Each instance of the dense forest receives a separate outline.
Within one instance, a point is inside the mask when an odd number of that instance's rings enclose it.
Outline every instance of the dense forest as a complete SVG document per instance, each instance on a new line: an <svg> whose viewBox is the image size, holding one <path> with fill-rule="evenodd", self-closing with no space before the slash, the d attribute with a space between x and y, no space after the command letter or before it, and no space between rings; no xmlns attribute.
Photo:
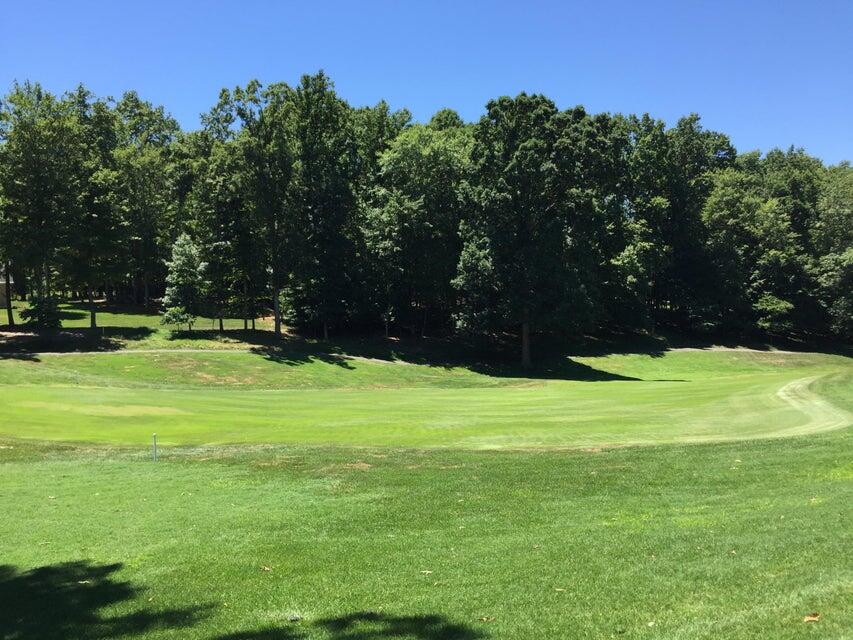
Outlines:
<svg viewBox="0 0 853 640"><path fill-rule="evenodd" d="M519 335L523 363L530 363L530 338L540 332L571 334L609 329L651 330L663 325L698 331L853 336L853 168L847 163L829 167L797 148L738 154L725 134L704 129L697 114L684 117L671 127L648 115L592 114L579 107L561 110L545 96L523 94L491 100L477 123L466 123L450 108L437 112L427 124L413 123L408 111L391 111L383 101L374 107L351 108L322 73L303 77L298 85L257 83L223 91L196 131L184 132L165 110L129 92L119 99L98 98L82 87L59 97L32 83L15 84L0 105L0 259L28 302L26 322L47 328L59 326L58 301L69 296L90 302L92 327L96 327L96 298L163 308L164 322L192 326L195 316L254 318L273 315L277 333L284 323L328 338L330 332L365 330L419 334Z"/></svg>

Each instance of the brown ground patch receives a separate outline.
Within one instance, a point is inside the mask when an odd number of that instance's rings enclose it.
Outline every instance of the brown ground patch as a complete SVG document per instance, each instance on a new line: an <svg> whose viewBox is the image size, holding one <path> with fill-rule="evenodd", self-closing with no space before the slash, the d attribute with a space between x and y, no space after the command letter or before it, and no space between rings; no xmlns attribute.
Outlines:
<svg viewBox="0 0 853 640"><path fill-rule="evenodd" d="M349 469L364 470L368 470L372 468L372 465L360 460L353 463L348 463L342 466Z"/></svg>

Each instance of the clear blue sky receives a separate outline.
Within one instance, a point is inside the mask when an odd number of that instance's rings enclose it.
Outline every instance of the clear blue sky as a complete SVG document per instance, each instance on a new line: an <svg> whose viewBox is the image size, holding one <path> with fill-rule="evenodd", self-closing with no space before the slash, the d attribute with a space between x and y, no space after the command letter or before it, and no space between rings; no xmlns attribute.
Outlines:
<svg viewBox="0 0 853 640"><path fill-rule="evenodd" d="M0 87L5 91L14 80L36 79L53 91L64 91L82 81L99 95L115 95L133 87L145 98L164 105L187 129L198 126L198 114L213 105L220 87L242 84L249 80L296 82L302 73L325 69L342 95L354 105L373 104L383 97L395 108L407 106L418 120L424 120L441 107L454 107L469 121L479 117L488 98L525 91L546 93L561 107L583 104L592 111L648 112L670 123L693 110L702 115L705 126L727 132L740 151L797 145L830 163L853 158L853 0L722 0L550 2L406 1L373 2L369 0L297 2L257 1L203 2L147 0L143 2L28 1L3 3L0 42Z"/></svg>

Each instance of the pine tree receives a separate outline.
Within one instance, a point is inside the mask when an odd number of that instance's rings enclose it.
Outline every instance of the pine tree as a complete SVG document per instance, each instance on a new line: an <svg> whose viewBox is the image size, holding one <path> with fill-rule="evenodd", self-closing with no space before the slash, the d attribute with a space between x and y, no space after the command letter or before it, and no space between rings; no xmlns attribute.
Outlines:
<svg viewBox="0 0 853 640"><path fill-rule="evenodd" d="M203 266L200 259L200 251L188 234L184 233L178 237L172 249L172 259L167 263L168 271L166 278L167 289L163 300L164 313L160 323L176 325L186 324L191 331L201 304L201 294L204 282L202 278Z"/></svg>

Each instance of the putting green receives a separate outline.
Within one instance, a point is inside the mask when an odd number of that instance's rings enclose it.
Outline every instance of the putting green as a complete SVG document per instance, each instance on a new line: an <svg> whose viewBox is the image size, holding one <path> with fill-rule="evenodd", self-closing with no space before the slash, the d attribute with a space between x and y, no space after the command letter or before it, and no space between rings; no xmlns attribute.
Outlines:
<svg viewBox="0 0 853 640"><path fill-rule="evenodd" d="M849 398L853 397L853 366L849 357L775 352L682 350L655 356L637 354L579 358L572 364L577 375L516 377L482 373L459 367L443 367L341 356L333 358L272 359L250 352L132 352L77 354L45 354L0 360L0 437L144 445L155 431L162 444L262 443L484 448L523 447L568 447L715 441L798 435L842 428L853 423Z"/></svg>

